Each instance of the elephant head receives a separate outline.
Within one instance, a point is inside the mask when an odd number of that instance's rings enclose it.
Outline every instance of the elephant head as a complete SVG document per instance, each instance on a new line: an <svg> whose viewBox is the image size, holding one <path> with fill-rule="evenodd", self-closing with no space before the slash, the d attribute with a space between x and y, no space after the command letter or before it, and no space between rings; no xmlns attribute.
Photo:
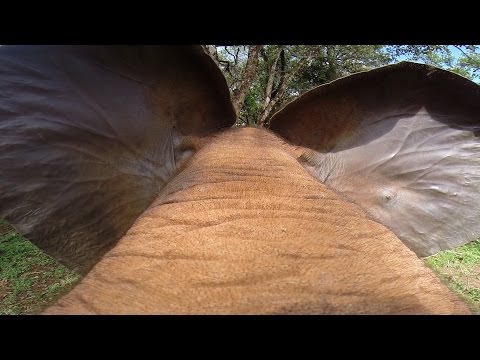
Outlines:
<svg viewBox="0 0 480 360"><path fill-rule="evenodd" d="M468 313L468 308L440 282L419 258L474 240L480 236L480 210L478 206L480 182L480 87L458 75L425 65L405 62L352 75L311 90L273 115L269 128L231 128L236 119L224 77L199 46L4 46L0 48L0 76L3 85L0 100L0 215L51 256L86 274L83 281L46 313Z"/></svg>

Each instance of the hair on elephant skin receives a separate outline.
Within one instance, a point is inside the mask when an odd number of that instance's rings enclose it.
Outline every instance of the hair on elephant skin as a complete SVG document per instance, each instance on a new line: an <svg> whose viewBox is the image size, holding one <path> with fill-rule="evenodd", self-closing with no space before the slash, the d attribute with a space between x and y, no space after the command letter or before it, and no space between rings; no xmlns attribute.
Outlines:
<svg viewBox="0 0 480 360"><path fill-rule="evenodd" d="M456 74L425 65L404 62L345 77L314 89L284 107L270 120L270 128L233 128L235 115L224 76L200 46L4 46L0 47L0 215L45 252L85 275L79 285L44 312L48 314L343 314L467 314L470 310L418 258L472 241L480 237L480 117L480 87Z"/></svg>

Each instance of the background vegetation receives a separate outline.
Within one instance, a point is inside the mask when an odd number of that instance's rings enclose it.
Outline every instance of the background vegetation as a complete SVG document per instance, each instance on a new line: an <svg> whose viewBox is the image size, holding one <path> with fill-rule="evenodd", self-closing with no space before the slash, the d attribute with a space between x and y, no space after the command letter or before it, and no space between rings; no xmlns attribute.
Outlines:
<svg viewBox="0 0 480 360"><path fill-rule="evenodd" d="M480 46L474 45L305 45L267 45L223 46L205 45L205 49L222 70L227 80L238 117L237 126L252 125L267 126L271 116L286 103L314 87L346 75L405 60L415 61L432 65L455 72L476 82L480 82Z"/></svg>
<svg viewBox="0 0 480 360"><path fill-rule="evenodd" d="M6 222L0 219L0 315L9 314L32 314L40 312L44 307L69 290L80 279L79 275L74 273L45 254L35 246L20 235Z"/></svg>
<svg viewBox="0 0 480 360"><path fill-rule="evenodd" d="M475 313L480 314L480 240L478 240L451 250L444 251L425 259L426 264L431 267L450 288L467 302Z"/></svg>

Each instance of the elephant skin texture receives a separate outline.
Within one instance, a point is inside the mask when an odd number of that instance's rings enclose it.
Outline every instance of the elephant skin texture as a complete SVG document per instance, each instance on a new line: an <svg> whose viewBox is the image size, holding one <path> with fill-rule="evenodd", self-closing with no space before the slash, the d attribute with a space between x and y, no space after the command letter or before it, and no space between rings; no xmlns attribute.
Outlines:
<svg viewBox="0 0 480 360"><path fill-rule="evenodd" d="M388 229L369 218L360 207L346 200L312 177L297 161L299 149L287 144L267 130L250 128L228 130L214 138L188 161L184 170L169 183L153 203L112 250L108 252L78 286L55 305L46 310L46 314L355 314L468 314L468 308L440 282L431 270Z"/></svg>
<svg viewBox="0 0 480 360"><path fill-rule="evenodd" d="M419 259L480 238L480 86L460 76L426 65L404 62L348 76L315 88L283 107L270 119L269 128L234 128L235 114L227 84L219 68L200 46L0 46L0 215L33 243L60 262L86 276L68 295L46 309L45 314L467 314L470 310Z"/></svg>

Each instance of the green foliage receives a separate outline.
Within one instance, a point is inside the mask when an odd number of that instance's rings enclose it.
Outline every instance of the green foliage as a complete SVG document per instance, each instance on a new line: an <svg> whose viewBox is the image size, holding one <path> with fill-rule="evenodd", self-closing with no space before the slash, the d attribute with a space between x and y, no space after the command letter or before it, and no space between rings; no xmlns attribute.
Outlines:
<svg viewBox="0 0 480 360"><path fill-rule="evenodd" d="M242 125L254 125L262 110L262 103L258 100L262 98L262 87L259 82L255 82L249 91L247 92L244 105L241 110L239 117L239 123Z"/></svg>
<svg viewBox="0 0 480 360"><path fill-rule="evenodd" d="M427 262L434 267L439 268L450 266L456 266L455 264L469 265L480 264L480 240L476 240L468 244L454 249L441 252L434 256L427 258Z"/></svg>
<svg viewBox="0 0 480 360"><path fill-rule="evenodd" d="M479 83L480 69L480 47L476 46L471 46L466 48L468 49L463 53L464 55L458 59L455 65L451 70L458 73Z"/></svg>
<svg viewBox="0 0 480 360"><path fill-rule="evenodd" d="M311 50L314 54L313 60L300 70L295 80L292 84L292 94L300 94L317 86L331 81L337 78L358 72L367 70L390 63L390 55L382 49L382 46L374 45L326 45L324 46L317 46Z"/></svg>
<svg viewBox="0 0 480 360"><path fill-rule="evenodd" d="M414 61L428 64L452 71L477 82L480 80L480 47L475 45L390 45L386 46L380 45L263 45L261 51L254 81L250 87L240 112L237 126L242 126L248 124L258 124L263 114L270 117L285 104L311 89L340 77L392 63L404 60ZM242 84L242 73L248 57L248 46L224 46L218 48L218 58L232 93ZM269 110L267 106L271 101L273 105ZM271 79L271 90L267 87ZM285 86L284 92L281 86Z"/></svg>
<svg viewBox="0 0 480 360"><path fill-rule="evenodd" d="M450 288L471 304L474 311L480 312L480 240L478 240L454 249L441 252L425 259L425 263L437 272L445 281Z"/></svg>
<svg viewBox="0 0 480 360"><path fill-rule="evenodd" d="M392 61L409 60L424 63L454 72L478 83L480 80L479 76L480 64L480 47L476 45L403 45L397 46L386 46L385 49L392 56Z"/></svg>
<svg viewBox="0 0 480 360"><path fill-rule="evenodd" d="M80 276L57 263L28 241L9 227L5 221L0 218L0 229L7 229L6 233L0 233L0 314L11 314L34 313L39 311L45 306L69 289L79 280Z"/></svg>
<svg viewBox="0 0 480 360"><path fill-rule="evenodd" d="M277 45L267 45L262 48L257 69L257 75L254 82L248 92L239 116L241 125L257 123L269 101L275 99L276 103L270 111L269 117L284 104L312 88L333 80L341 76L387 64L390 58L388 53L381 51L382 46L336 45L297 45L293 46ZM281 88L286 85L285 91ZM226 77L232 79L231 75ZM236 84L240 82L237 78ZM271 88L269 89L269 79ZM236 62L242 64L245 62Z"/></svg>

